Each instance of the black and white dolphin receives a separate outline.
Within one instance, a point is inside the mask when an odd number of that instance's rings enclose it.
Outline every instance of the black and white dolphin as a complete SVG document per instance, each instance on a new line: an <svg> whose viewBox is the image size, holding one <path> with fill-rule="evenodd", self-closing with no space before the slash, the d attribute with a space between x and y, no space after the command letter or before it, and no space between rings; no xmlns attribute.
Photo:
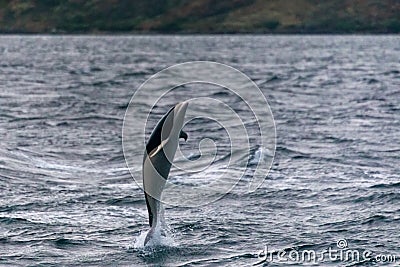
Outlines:
<svg viewBox="0 0 400 267"><path fill-rule="evenodd" d="M146 237L144 244L145 246L154 233L156 228L160 222L161 196L168 177L173 160L178 146L179 138L184 138L186 142L188 135L182 129L186 112L188 106L188 102L180 102L168 111L158 123L151 135L147 144L143 162L143 181L145 196L149 217L149 223L151 228Z"/></svg>

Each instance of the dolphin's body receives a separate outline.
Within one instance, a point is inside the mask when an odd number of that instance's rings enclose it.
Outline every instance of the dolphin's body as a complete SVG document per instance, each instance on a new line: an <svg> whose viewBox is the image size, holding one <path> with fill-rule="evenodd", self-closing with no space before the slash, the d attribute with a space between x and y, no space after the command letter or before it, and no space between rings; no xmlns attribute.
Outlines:
<svg viewBox="0 0 400 267"><path fill-rule="evenodd" d="M187 102L183 102L176 105L167 112L154 129L147 144L143 162L143 181L145 196L149 217L149 224L151 228L147 235L144 244L146 244L150 239L160 221L161 198L164 187L169 174L173 159L178 146L179 138L183 138L187 141L187 134L182 130L184 119L188 104Z"/></svg>

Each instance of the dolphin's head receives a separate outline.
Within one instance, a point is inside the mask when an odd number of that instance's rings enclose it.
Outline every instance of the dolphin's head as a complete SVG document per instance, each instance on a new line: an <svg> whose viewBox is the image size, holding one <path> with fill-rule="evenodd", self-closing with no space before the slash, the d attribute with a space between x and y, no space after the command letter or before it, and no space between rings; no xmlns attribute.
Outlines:
<svg viewBox="0 0 400 267"><path fill-rule="evenodd" d="M147 143L146 148L147 154L150 154L151 151L156 148L164 141L170 138L178 139L182 138L186 141L188 137L188 134L182 130L184 119L188 105L188 102L184 101L186 102L181 102L177 104L168 111L158 123L154 129Z"/></svg>

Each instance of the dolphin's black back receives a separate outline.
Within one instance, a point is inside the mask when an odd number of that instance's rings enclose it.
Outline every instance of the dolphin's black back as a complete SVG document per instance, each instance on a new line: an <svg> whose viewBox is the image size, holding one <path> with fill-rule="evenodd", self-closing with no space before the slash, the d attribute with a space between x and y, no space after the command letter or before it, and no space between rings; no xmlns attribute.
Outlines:
<svg viewBox="0 0 400 267"><path fill-rule="evenodd" d="M172 128L174 115L173 111L175 106L167 112L157 124L152 132L150 137L146 145L146 152L143 160L145 160L148 155L161 144L162 140L162 133L164 125L167 126L164 130L167 137ZM151 228L153 224L153 220L154 216L152 212L149 204L149 200L153 198L145 192L145 197L149 218L149 224ZM170 167L169 163L168 166L162 166L163 171L162 172L165 176L163 177L168 177ZM164 153L160 153L159 157L165 157ZM167 171L163 170L167 167ZM160 172L159 168L156 169ZM166 121L168 117L168 121Z"/></svg>
<svg viewBox="0 0 400 267"><path fill-rule="evenodd" d="M164 124L167 126L164 130L164 135L165 133L167 137L168 136L170 131L171 131L173 124L174 113L172 111L174 110L175 106L174 106L166 113L158 123L154 129L146 145L146 151L148 156L152 150L156 148L160 145L162 141L162 137L161 135L163 130ZM167 123L166 124L167 117L168 119Z"/></svg>

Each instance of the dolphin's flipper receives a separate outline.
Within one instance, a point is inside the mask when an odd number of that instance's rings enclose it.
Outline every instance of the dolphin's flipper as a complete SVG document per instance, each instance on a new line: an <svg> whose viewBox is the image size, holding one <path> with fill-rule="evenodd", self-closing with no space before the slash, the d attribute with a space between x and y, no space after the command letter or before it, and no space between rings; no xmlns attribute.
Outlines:
<svg viewBox="0 0 400 267"><path fill-rule="evenodd" d="M179 137L179 138L183 138L186 142L187 141L188 135L187 133L182 130L181 131Z"/></svg>

